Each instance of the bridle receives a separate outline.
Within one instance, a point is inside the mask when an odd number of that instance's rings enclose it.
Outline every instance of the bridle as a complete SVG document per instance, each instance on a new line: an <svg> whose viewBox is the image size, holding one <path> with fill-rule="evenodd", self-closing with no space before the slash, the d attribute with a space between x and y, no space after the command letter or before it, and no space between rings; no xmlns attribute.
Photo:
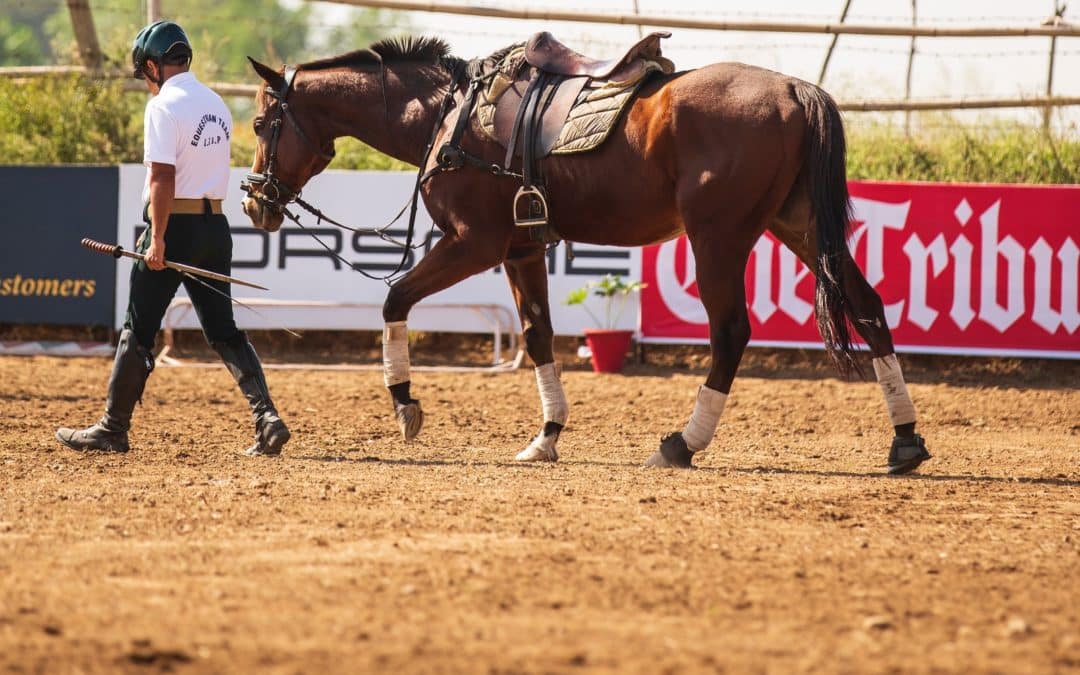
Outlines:
<svg viewBox="0 0 1080 675"><path fill-rule="evenodd" d="M362 228L346 225L325 215L322 211L302 199L299 190L293 189L273 175L277 146L284 120L288 120L296 134L314 154L328 162L334 158L334 149L324 152L312 142L299 125L286 100L298 68L285 65L283 86L277 90L267 87L266 93L279 101L280 112L271 124L271 135L267 164L264 173L249 172L241 184L241 189L266 208L287 218L306 231L335 259L367 277L390 284L404 267L412 250L420 246L412 244L421 187L435 175L470 165L495 175L522 178L520 174L471 154L461 149L461 141L481 85L495 75L498 71L483 72L481 61L473 61L463 68L446 66L450 73L450 85L442 101L418 170L411 198L390 222L380 228ZM376 236L402 249L402 256L396 268L383 277L373 276L341 256L301 223L298 217L286 208L293 202L316 217L320 223L324 221L348 231ZM457 122L449 140L438 150L435 167L425 170L436 140L448 113L454 107L458 81L466 74L469 82ZM409 210L409 220L404 243L393 239L386 231L403 216ZM380 62L380 78L383 94L384 114L390 127L386 97L385 71Z"/></svg>
<svg viewBox="0 0 1080 675"><path fill-rule="evenodd" d="M280 89L266 88L265 92L279 102L279 110L277 116L271 123L271 133L267 163L264 173L249 172L241 184L241 189L250 197L275 213L282 213L287 205L299 199L301 191L292 188L274 175L277 148L284 120L288 121L293 130L310 151L323 160L330 162L336 155L332 145L328 153L312 142L297 121L287 101L288 96L298 68L286 65L284 69L284 80Z"/></svg>

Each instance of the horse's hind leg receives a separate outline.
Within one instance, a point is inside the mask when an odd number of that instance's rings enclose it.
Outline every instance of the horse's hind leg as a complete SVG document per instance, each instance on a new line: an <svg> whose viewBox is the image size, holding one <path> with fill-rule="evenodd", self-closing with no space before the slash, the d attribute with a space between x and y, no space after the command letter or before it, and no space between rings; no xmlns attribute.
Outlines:
<svg viewBox="0 0 1080 675"><path fill-rule="evenodd" d="M911 472L930 456L926 449L924 440L915 431L916 414L896 354L880 296L870 285L850 255L845 251L843 263L844 290L848 304L847 315L856 330L870 348L875 375L882 389L895 433L888 460L888 473L899 474ZM787 218L777 222L769 229L813 270L816 248L812 236L796 227Z"/></svg>
<svg viewBox="0 0 1080 675"><path fill-rule="evenodd" d="M691 236L696 262L696 271L699 293L708 315L711 351L710 371L704 385L700 387L693 412L683 431L670 434L663 439L659 448L646 462L644 466L690 468L693 454L704 450L713 438L737 369L750 336L750 326L745 297L744 272L750 248L721 238L705 241Z"/></svg>
<svg viewBox="0 0 1080 675"><path fill-rule="evenodd" d="M512 248L503 264L519 312L526 349L534 364L541 401L544 423L539 433L526 448L516 455L516 461L558 461L556 443L568 419L569 407L554 361L553 348L553 331L548 298L548 280L544 247L532 247L519 251Z"/></svg>
<svg viewBox="0 0 1080 675"><path fill-rule="evenodd" d="M412 307L423 299L475 274L495 266L501 261L506 249L506 241L497 236L465 238L451 232L438 241L431 250L416 266L390 288L383 308L384 326L383 347L384 381L392 397L397 422L405 441L413 440L421 431L423 416L419 401L410 396L411 381L408 341L407 317Z"/></svg>

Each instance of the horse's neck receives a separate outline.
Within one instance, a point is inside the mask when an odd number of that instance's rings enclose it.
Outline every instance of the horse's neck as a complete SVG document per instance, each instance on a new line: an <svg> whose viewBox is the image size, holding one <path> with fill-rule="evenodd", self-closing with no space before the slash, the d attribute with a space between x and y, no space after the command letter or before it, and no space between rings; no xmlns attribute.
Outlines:
<svg viewBox="0 0 1080 675"><path fill-rule="evenodd" d="M387 68L386 76L381 82L378 71L359 73L352 83L353 95L346 97L352 110L346 114L347 133L341 134L355 137L374 148L397 159L416 165L420 163L438 117L442 94L450 83L450 75L438 67L423 67L411 64Z"/></svg>

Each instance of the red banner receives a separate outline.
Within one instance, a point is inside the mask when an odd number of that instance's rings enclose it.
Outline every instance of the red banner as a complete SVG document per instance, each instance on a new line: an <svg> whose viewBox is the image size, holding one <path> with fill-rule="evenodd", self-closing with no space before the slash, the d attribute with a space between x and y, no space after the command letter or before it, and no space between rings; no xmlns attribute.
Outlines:
<svg viewBox="0 0 1080 675"><path fill-rule="evenodd" d="M848 244L868 280L882 298L898 351L955 354L1080 358L1080 305L1078 301L1080 243L1080 186L1034 186L850 182L854 215ZM759 240L750 255L745 278L753 345L821 347L813 315L814 277L808 268L768 233ZM641 331L646 342L708 342L707 318L698 294L693 256L685 236L642 251L643 279L648 285L641 296Z"/></svg>

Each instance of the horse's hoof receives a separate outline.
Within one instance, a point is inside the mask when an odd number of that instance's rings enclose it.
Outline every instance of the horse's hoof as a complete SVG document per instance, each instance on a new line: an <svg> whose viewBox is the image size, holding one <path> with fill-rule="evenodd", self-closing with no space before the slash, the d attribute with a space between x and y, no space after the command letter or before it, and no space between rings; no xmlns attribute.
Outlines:
<svg viewBox="0 0 1080 675"><path fill-rule="evenodd" d="M414 401L407 404L397 407L395 412L396 419L405 441L411 441L417 437L421 430L423 423L423 413L418 401Z"/></svg>
<svg viewBox="0 0 1080 675"><path fill-rule="evenodd" d="M688 447L680 432L675 432L663 438L659 449L651 455L645 463L644 467L667 468L680 468L687 469L692 468L692 459L693 453Z"/></svg>
<svg viewBox="0 0 1080 675"><path fill-rule="evenodd" d="M912 472L923 462L931 458L931 456L926 449L924 440L918 433L910 437L894 437L888 459L888 473L892 475L899 475Z"/></svg>
<svg viewBox="0 0 1080 675"><path fill-rule="evenodd" d="M522 462L557 462L559 458L554 442L554 436L550 442L547 442L547 437L537 437L530 445L515 456L515 461Z"/></svg>

